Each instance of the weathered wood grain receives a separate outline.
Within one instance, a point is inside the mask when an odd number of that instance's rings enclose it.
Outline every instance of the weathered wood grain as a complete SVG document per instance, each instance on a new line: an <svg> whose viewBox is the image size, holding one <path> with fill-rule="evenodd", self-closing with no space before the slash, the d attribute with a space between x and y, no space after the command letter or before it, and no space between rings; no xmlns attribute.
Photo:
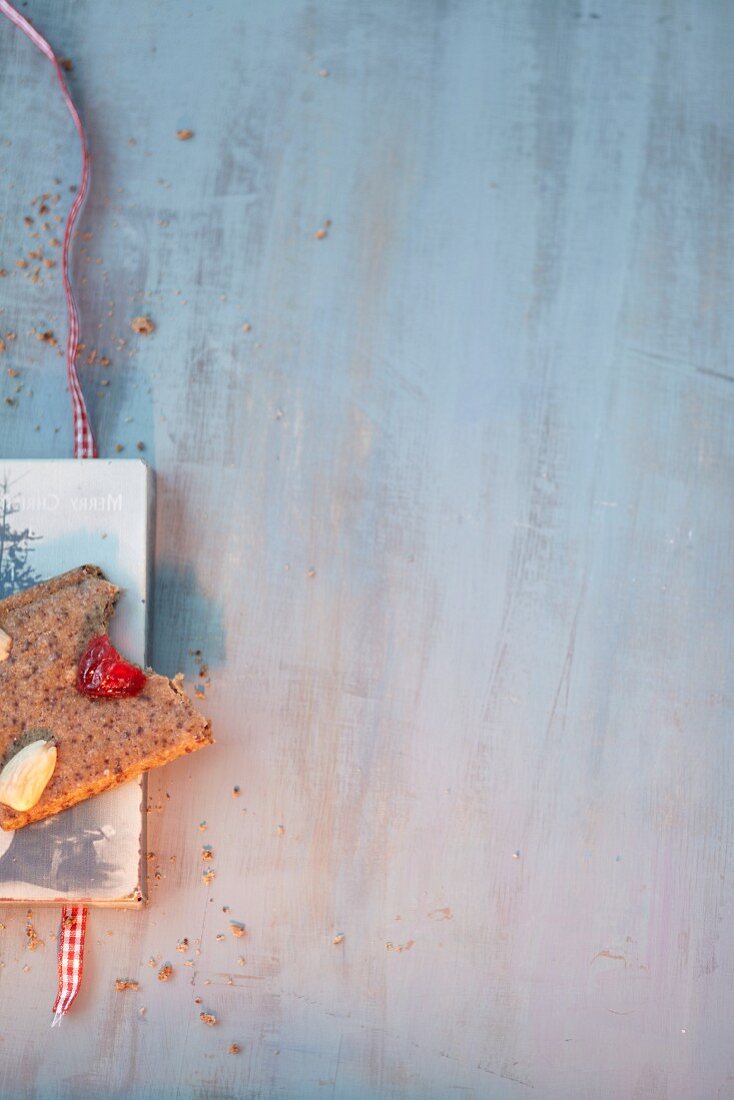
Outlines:
<svg viewBox="0 0 734 1100"><path fill-rule="evenodd" d="M90 131L95 179L76 259L86 343L98 359L82 371L104 455L142 442L159 475L154 664L195 677L197 648L211 671L205 707L216 723L217 748L151 776L150 844L160 876L146 913L93 914L84 991L58 1036L47 1031L55 982L50 917L36 918L46 949L26 953L23 912L2 914L0 1093L13 1096L226 1097L358 1100L515 1100L681 1100L734 1097L731 760L734 489L732 7L714 0L413 2L326 0L204 4L33 0L25 10L75 66L70 80ZM0 330L18 332L0 360L21 374L1 382L0 441L5 455L68 456L72 436L61 360L29 330L64 329L57 269L36 286L14 262L32 247L23 219L33 194L69 191L78 153L46 65L10 27L0 27L0 266ZM217 876L210 889L201 883L200 846L213 844ZM129 319L148 311L156 333L135 338ZM173 980L159 984L149 957L174 963ZM139 994L114 992L120 976L139 979ZM228 918L247 922L247 938L232 938ZM199 1023L202 1007L218 1014L214 1029Z"/></svg>

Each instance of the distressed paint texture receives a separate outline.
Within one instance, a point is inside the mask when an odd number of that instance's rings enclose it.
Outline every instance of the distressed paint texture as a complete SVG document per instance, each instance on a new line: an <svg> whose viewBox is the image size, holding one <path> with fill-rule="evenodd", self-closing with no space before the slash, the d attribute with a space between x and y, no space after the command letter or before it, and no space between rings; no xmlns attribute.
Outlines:
<svg viewBox="0 0 734 1100"><path fill-rule="evenodd" d="M24 9L75 66L70 81L89 129L95 173L75 260L86 348L99 354L81 369L103 456L142 442L159 478L153 663L195 681L197 648L211 670L206 702L219 738L205 759L179 762L151 776L152 903L145 913L93 913L84 989L58 1036L47 1031L55 983L50 914L36 916L46 948L25 952L25 913L0 913L0 1094L17 1097L283 1097L289 1100L483 1100L733 1099L734 923L732 786L734 458L733 313L734 7L714 0L486 0L262 0L203 3L32 0ZM78 154L47 65L9 25L0 27L1 332L17 332L0 361L21 374L1 380L0 439L5 456L68 456L72 430L61 359L30 330L64 330L57 268L35 285L15 261L33 248L30 197L58 191L65 209ZM152 337L133 336L129 320L145 312L157 323ZM213 846L216 880L202 884L201 844ZM159 984L149 957L175 964L172 980ZM117 977L138 979L140 992L115 993ZM247 923L246 938L230 935L229 917ZM197 1017L207 1007L220 1019L209 1029Z"/></svg>

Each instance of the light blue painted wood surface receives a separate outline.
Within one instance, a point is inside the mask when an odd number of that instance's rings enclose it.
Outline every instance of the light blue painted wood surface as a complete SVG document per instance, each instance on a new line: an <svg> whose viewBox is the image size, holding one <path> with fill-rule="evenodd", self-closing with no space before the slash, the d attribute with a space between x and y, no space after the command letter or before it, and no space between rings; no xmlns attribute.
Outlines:
<svg viewBox="0 0 734 1100"><path fill-rule="evenodd" d="M47 948L27 954L22 912L2 916L0 1091L4 1096L225 1097L356 1100L516 1100L677 1100L734 1098L731 771L734 445L732 6L715 0L452 2L58 2L34 0L24 9L75 64L71 84L90 131L95 181L75 259L86 342L98 360L82 370L103 454L142 442L159 475L154 662L165 671L197 672L189 650L200 648L212 672L205 706L217 725L218 747L151 776L150 846L161 874L147 913L94 914L84 990L59 1036L47 1030L55 981L50 918L36 921ZM0 27L0 265L0 330L18 333L1 360L21 375L1 382L0 440L7 456L68 456L71 436L62 362L30 329L64 331L57 269L36 286L14 263L34 246L23 220L34 194L67 191L77 172L77 150L46 64L11 27ZM200 882L200 845L214 846L217 877L210 890ZM142 312L156 320L154 336L133 337L128 321ZM159 985L148 957L174 962L174 980ZM181 936L200 943L190 968L174 947ZM139 978L139 994L114 993L119 976ZM247 939L231 939L228 917L247 922ZM211 1030L197 1020L201 1006L220 1017Z"/></svg>

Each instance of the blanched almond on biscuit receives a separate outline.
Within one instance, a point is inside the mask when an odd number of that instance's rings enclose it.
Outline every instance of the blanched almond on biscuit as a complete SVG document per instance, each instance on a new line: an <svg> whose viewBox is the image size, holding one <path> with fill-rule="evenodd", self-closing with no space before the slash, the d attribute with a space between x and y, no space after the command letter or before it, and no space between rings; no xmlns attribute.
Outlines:
<svg viewBox="0 0 734 1100"><path fill-rule="evenodd" d="M56 746L52 741L36 740L25 746L9 760L0 773L0 802L18 811L26 811L36 805L55 770L57 754Z"/></svg>

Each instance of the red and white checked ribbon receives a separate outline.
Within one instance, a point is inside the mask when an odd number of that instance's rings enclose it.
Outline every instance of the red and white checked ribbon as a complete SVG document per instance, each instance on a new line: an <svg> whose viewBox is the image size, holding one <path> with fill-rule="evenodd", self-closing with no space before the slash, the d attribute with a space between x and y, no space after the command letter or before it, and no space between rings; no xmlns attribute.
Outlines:
<svg viewBox="0 0 734 1100"><path fill-rule="evenodd" d="M51 1027L59 1024L74 1000L80 988L82 979L87 912L86 907L63 907L59 940L58 963L58 993L53 1008L55 1014Z"/></svg>
<svg viewBox="0 0 734 1100"><path fill-rule="evenodd" d="M74 226L88 191L90 170L89 155L82 123L67 87L62 68L49 43L7 0L0 0L0 12L7 16L53 64L63 97L79 136L82 156L82 174L80 183L66 221L62 251L62 274L68 317L67 350L66 354L68 383L72 400L74 431L74 458L97 458L97 450L76 367L79 342L79 319L70 278L69 267L70 248ZM51 1026L59 1024L73 1002L81 986L87 916L86 907L62 907L58 957L58 993L53 1008L55 1015Z"/></svg>
<svg viewBox="0 0 734 1100"><path fill-rule="evenodd" d="M67 346L67 376L73 409L74 431L74 456L78 458L97 458L97 450L76 367L79 339L79 319L69 273L69 259L72 234L79 213L88 192L90 169L90 160L82 123L68 90L62 68L50 45L25 17L18 12L7 0L0 0L0 11L10 19L53 64L63 97L79 136L82 155L82 174L80 184L66 221L62 251L62 276L67 305L68 321Z"/></svg>

